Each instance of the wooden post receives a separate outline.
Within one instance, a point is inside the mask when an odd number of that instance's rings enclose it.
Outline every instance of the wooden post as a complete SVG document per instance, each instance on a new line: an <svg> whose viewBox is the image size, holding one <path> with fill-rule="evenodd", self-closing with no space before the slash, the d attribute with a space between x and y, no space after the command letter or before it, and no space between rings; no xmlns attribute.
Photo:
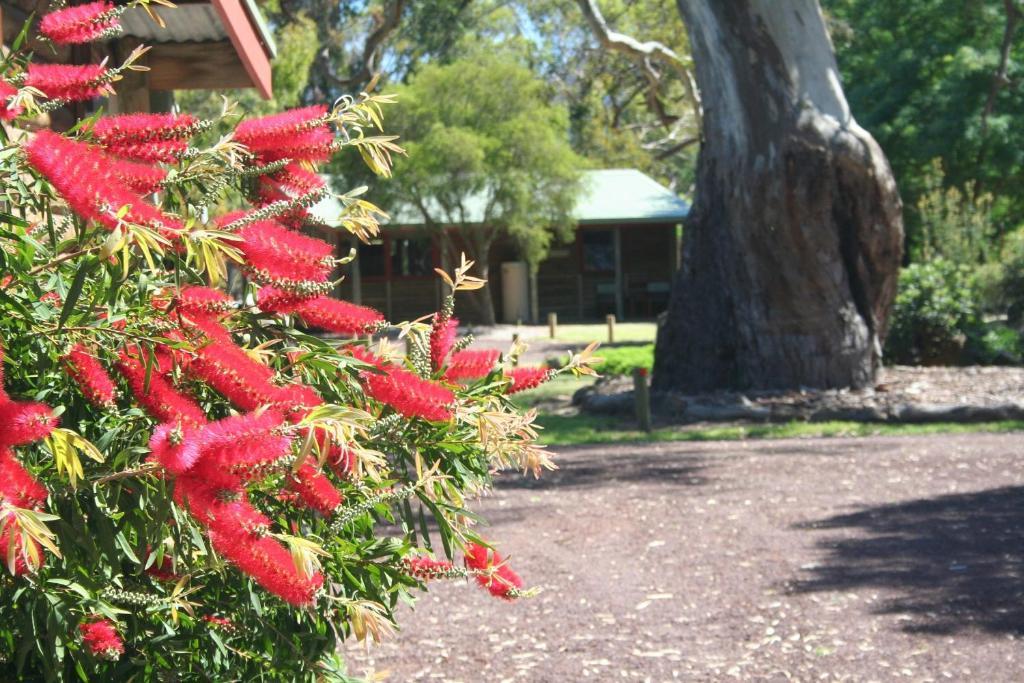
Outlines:
<svg viewBox="0 0 1024 683"><path fill-rule="evenodd" d="M606 320L608 331L608 343L612 345L615 341L615 334L616 316L612 314L606 315Z"/></svg>
<svg viewBox="0 0 1024 683"><path fill-rule="evenodd" d="M648 383L648 373L646 368L635 368L633 371L635 406L638 425L640 429L649 433L652 429L650 395Z"/></svg>
<svg viewBox="0 0 1024 683"><path fill-rule="evenodd" d="M552 312L548 314L549 337L552 339L556 338L557 334L557 325L558 327L557 313Z"/></svg>

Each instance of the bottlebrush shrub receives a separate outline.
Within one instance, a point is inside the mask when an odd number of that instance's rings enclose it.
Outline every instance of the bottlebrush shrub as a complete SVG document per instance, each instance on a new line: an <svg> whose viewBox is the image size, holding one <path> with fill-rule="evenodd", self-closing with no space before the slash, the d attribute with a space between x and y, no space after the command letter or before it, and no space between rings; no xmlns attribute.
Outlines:
<svg viewBox="0 0 1024 683"><path fill-rule="evenodd" d="M184 114L140 114L88 119L68 133L20 134L17 124L72 98L107 90L126 66L38 69L17 43L0 63L0 118L14 120L0 131L0 565L0 680L345 680L337 640L350 636L379 639L391 628L395 606L433 580L470 580L503 600L530 592L509 561L475 534L467 504L492 484L492 473L507 467L538 473L551 464L532 425L533 413L519 413L507 395L552 375L513 367L521 349L469 351L452 318L455 292L483 286L464 261L453 273L440 273L448 290L442 309L416 322L389 325L378 311L332 298L331 272L338 261L325 240L298 232L306 207L328 192L314 165L340 151L359 153L384 176L396 143L375 130L387 98L363 94L334 108L314 107L237 123L233 137L207 139L211 124ZM111 34L122 6L95 3L42 19L51 39L73 41ZM378 209L354 192L342 195L341 228L366 239L377 231ZM240 298L221 290L229 263L250 278ZM408 339L406 355L364 339L391 329ZM589 351L570 360L569 371L591 373ZM245 208L218 218L223 205Z"/></svg>

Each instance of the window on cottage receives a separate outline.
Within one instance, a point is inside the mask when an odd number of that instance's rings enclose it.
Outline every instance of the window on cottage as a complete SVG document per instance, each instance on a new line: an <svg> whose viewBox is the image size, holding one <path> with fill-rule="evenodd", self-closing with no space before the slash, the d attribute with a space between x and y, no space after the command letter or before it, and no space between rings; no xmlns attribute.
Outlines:
<svg viewBox="0 0 1024 683"><path fill-rule="evenodd" d="M390 238L391 270L392 278L403 277L417 277L432 276L434 272L434 252L432 240L428 235L416 237Z"/></svg>
<svg viewBox="0 0 1024 683"><path fill-rule="evenodd" d="M386 271L385 244L384 240L380 239L367 244L360 245L358 251L358 258L361 277L367 277L372 278L376 277L383 278L387 275Z"/></svg>
<svg viewBox="0 0 1024 683"><path fill-rule="evenodd" d="M581 230L580 235L582 250L582 260L583 270L593 272L609 272L615 270L614 238L612 230Z"/></svg>

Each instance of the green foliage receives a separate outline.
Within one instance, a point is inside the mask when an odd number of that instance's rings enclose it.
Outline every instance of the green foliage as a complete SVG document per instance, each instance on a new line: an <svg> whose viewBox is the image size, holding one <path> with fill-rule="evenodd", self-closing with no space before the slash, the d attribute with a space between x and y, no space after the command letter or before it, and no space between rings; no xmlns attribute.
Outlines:
<svg viewBox="0 0 1024 683"><path fill-rule="evenodd" d="M918 199L917 208L922 230L921 246L918 256L923 261L941 258L962 264L975 265L988 261L991 256L991 246L996 235L996 228L991 221L993 197L987 194L976 197L973 192L943 186L944 174L940 162L937 158L932 164L925 178L926 192Z"/></svg>
<svg viewBox="0 0 1024 683"><path fill-rule="evenodd" d="M602 362L594 366L595 371L602 375L612 376L619 375L630 375L635 368L644 368L651 372L653 367L654 351L654 344L644 344L646 345L631 346L604 347L599 352Z"/></svg>
<svg viewBox="0 0 1024 683"><path fill-rule="evenodd" d="M969 268L940 258L930 262L913 264L903 270L900 275L898 292L890 321L890 329L886 344L886 359L892 363L917 364L955 364L961 361L968 337L976 333L980 322L980 300Z"/></svg>
<svg viewBox="0 0 1024 683"><path fill-rule="evenodd" d="M1020 80L1024 66L1024 43L1018 36L1011 48L1008 72L1009 84L999 90L986 131L982 119L997 67L1005 22L1004 3L999 1L917 0L896 3L871 0L822 0L830 19L846 93L858 122L873 133L891 162L908 211L911 245L919 243L919 220L915 210L919 199L927 190L927 172L933 159L941 159L948 187L975 187L994 196L995 221L1003 226L1024 222L1024 200L1018 190L1024 177L1024 128L1016 124L1024 114L1024 90L1014 85Z"/></svg>

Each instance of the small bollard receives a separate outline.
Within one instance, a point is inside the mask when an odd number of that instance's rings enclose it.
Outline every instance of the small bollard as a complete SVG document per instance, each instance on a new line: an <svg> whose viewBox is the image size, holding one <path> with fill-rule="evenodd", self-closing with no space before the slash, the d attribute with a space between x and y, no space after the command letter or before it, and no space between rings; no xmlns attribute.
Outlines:
<svg viewBox="0 0 1024 683"><path fill-rule="evenodd" d="M552 339L555 339L557 335L557 330L558 324L557 313L553 312L548 314L549 337Z"/></svg>
<svg viewBox="0 0 1024 683"><path fill-rule="evenodd" d="M614 314L610 314L606 316L606 320L608 329L608 343L612 345L615 341L615 330L616 318Z"/></svg>
<svg viewBox="0 0 1024 683"><path fill-rule="evenodd" d="M640 429L649 434L652 430L650 394L648 383L648 372L646 368L635 368L633 372L635 405L637 421Z"/></svg>

